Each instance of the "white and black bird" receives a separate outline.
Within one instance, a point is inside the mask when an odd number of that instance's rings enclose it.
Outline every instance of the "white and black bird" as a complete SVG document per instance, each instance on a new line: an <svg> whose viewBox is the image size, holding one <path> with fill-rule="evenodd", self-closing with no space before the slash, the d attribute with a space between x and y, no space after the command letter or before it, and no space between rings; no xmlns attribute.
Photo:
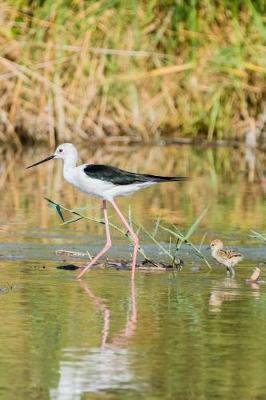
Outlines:
<svg viewBox="0 0 266 400"><path fill-rule="evenodd" d="M63 169L63 175L65 180L81 191L89 195L102 199L103 203L103 209L106 233L106 243L104 247L83 269L76 278L81 278L86 271L112 246L109 227L107 209L107 202L110 202L131 236L134 246L132 264L132 279L134 279L135 270L139 241L138 237L134 232L126 219L121 212L114 199L118 196L127 196L137 191L151 186L155 184L163 182L185 181L189 178L181 176L169 177L134 173L110 166L98 164L84 164L77 166L78 158L78 153L76 147L70 143L65 143L58 146L53 155L46 158L27 167L31 168L52 159L63 159L64 164Z"/></svg>

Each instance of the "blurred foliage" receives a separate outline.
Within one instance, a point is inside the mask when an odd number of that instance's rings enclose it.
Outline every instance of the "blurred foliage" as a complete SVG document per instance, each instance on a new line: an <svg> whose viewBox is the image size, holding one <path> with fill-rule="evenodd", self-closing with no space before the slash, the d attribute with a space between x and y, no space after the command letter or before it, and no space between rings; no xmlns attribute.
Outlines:
<svg viewBox="0 0 266 400"><path fill-rule="evenodd" d="M191 137L205 136L208 140L228 138L241 138L251 118L260 122L265 116L265 75L266 69L265 44L266 32L264 21L266 6L264 1L218 1L200 0L180 1L127 1L111 0L91 1L41 0L37 1L3 0L0 6L1 27L0 32L0 91L1 97L0 140L18 145L26 141L45 141L53 145L57 141L90 139L99 142L117 140L157 142L160 138Z"/></svg>

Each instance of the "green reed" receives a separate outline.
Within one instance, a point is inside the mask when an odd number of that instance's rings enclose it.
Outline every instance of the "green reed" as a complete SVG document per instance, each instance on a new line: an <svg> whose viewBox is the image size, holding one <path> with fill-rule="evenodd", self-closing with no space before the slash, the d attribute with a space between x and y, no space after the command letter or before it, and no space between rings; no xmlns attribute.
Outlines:
<svg viewBox="0 0 266 400"><path fill-rule="evenodd" d="M249 236L252 238L254 238L264 242L266 242L266 234L262 233L264 234L254 231L255 230L251 230L252 235Z"/></svg>

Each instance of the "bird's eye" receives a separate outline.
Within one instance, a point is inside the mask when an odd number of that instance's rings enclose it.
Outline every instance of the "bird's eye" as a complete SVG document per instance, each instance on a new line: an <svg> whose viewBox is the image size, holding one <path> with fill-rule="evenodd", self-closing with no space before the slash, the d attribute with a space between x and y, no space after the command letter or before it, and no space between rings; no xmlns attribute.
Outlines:
<svg viewBox="0 0 266 400"><path fill-rule="evenodd" d="M63 153L63 149L59 149L60 154L62 151Z"/></svg>

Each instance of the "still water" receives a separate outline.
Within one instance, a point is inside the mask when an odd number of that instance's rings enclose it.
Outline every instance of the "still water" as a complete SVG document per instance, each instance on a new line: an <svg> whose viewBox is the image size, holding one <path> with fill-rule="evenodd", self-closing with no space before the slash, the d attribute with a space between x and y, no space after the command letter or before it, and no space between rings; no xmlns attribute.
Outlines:
<svg viewBox="0 0 266 400"><path fill-rule="evenodd" d="M134 221L152 230L158 214L165 226L177 225L184 233L207 204L209 209L198 230L191 238L197 246L203 241L203 252L208 255L207 245L215 236L223 239L227 245L237 249L245 255L245 260L238 266L235 279L227 278L224 270L209 258L214 270L210 271L185 246L179 254L186 264L181 272L138 272L135 283L131 284L129 271L93 269L81 283L74 280L75 272L56 268L67 263L82 264L81 260L59 260L54 251L60 249L96 252L104 242L102 225L85 222L62 226L54 211L48 207L42 196L45 195L70 207L88 206L88 215L100 219L99 202L78 194L61 181L60 163L53 162L31 172L25 172L23 166L48 154L46 149L31 151L24 155L4 155L1 162L0 257L0 399L56 399L60 400L111 399L266 399L266 282L266 273L262 271L261 283L251 285L245 281L258 263L266 261L266 245L250 237L251 229L262 232L266 231L265 198L260 184L247 182L242 156L231 149L198 149L173 147L131 149L125 153L114 149L86 150L91 160L120 166L127 169L152 173L189 175L193 177L191 182L180 185L167 184L146 190L120 202L125 214L130 204ZM110 258L129 258L132 249L124 238L113 231L115 249L109 254ZM164 258L160 249L143 234L141 240L147 254L156 261ZM163 246L167 247L168 238L164 232L159 232L158 239ZM111 212L113 222L118 223L115 217Z"/></svg>

